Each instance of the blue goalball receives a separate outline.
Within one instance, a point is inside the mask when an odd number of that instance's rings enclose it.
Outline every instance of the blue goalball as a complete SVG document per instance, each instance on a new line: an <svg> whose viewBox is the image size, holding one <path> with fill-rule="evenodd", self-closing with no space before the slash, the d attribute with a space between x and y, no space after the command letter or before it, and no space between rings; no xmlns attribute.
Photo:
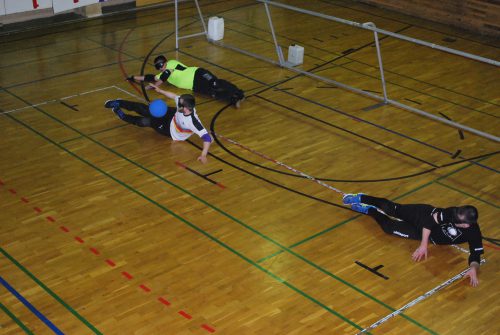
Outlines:
<svg viewBox="0 0 500 335"><path fill-rule="evenodd" d="M167 110L167 105L164 101L160 99L155 99L157 100L152 101L149 106L149 110L152 116L158 118L162 117L166 114Z"/></svg>

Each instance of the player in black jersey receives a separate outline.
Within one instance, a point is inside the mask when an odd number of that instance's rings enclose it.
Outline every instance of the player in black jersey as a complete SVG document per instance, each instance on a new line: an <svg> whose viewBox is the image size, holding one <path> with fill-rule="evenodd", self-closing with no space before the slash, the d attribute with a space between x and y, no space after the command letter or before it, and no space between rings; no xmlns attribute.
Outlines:
<svg viewBox="0 0 500 335"><path fill-rule="evenodd" d="M438 208L425 204L399 204L383 198L378 198L360 193L358 194L346 194L343 198L344 204L349 204L353 210L366 214L374 218L385 233L409 239L421 240L421 244L412 255L414 261L419 261L427 258L427 249L429 240L435 244L441 244L448 245L465 243L469 244L470 255L468 260L469 268L467 275L470 279L470 285L475 286L479 285L478 272L480 264L480 255L484 253L480 228L477 223L478 217L478 210L472 206L467 206L443 208Z"/></svg>

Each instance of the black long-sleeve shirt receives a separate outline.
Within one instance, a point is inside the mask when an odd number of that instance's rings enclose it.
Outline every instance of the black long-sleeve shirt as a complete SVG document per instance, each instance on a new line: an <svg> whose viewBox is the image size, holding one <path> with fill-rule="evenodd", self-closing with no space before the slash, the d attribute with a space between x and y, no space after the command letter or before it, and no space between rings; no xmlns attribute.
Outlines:
<svg viewBox="0 0 500 335"><path fill-rule="evenodd" d="M410 205L398 205L396 216L404 221L415 225L421 231L422 227L431 230L430 239L434 244L450 245L455 244L468 243L470 252L469 263L474 262L480 263L480 255L484 253L482 241L482 235L478 224L472 224L467 228L460 228L452 223L445 223L439 224L433 219L433 214L439 213L444 209L425 204L412 204Z"/></svg>
<svg viewBox="0 0 500 335"><path fill-rule="evenodd" d="M469 263L474 262L480 263L480 255L484 253L482 241L482 235L479 227L477 224L473 224L468 228L461 228L457 227L451 223L436 224L432 227L430 237L431 241L437 244L459 244L467 242L469 246L470 255L469 258Z"/></svg>

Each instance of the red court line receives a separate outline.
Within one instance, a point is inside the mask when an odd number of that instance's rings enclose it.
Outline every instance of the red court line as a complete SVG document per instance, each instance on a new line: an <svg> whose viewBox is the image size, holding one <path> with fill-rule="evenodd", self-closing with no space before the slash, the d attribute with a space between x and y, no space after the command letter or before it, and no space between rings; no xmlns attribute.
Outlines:
<svg viewBox="0 0 500 335"><path fill-rule="evenodd" d="M88 249L90 250L90 251L96 255L99 255L100 253L98 250L92 247Z"/></svg>
<svg viewBox="0 0 500 335"><path fill-rule="evenodd" d="M162 297L159 297L158 300L163 304L167 306L170 306L171 304L171 303Z"/></svg>
<svg viewBox="0 0 500 335"><path fill-rule="evenodd" d="M216 185L223 189L227 188L222 184L218 182L217 181Z"/></svg>
<svg viewBox="0 0 500 335"><path fill-rule="evenodd" d="M213 333L215 332L215 329L206 324L203 324L201 327L208 331L208 332Z"/></svg>
<svg viewBox="0 0 500 335"><path fill-rule="evenodd" d="M134 277L132 275L125 271L124 272L123 270L122 275L128 279L129 280L130 280Z"/></svg>
<svg viewBox="0 0 500 335"><path fill-rule="evenodd" d="M176 161L175 164L182 168L186 169L186 167L183 163Z"/></svg>
<svg viewBox="0 0 500 335"><path fill-rule="evenodd" d="M484 243L483 244L484 246L492 249L499 250L500 250L500 247L499 247L492 245Z"/></svg>
<svg viewBox="0 0 500 335"><path fill-rule="evenodd" d="M113 267L117 265L110 259L106 259L106 263L111 266Z"/></svg>
<svg viewBox="0 0 500 335"><path fill-rule="evenodd" d="M151 292L151 289L145 285L143 284L139 285L140 288L146 292Z"/></svg>
<svg viewBox="0 0 500 335"><path fill-rule="evenodd" d="M192 316L185 312L181 310L181 311L178 312L178 314L179 314L185 318L188 319L192 319Z"/></svg>
<svg viewBox="0 0 500 335"><path fill-rule="evenodd" d="M189 320L194 318L189 314L181 309L178 314ZM212 334L216 330L208 325L204 324L200 326ZM172 305L169 301L162 297L158 297L158 301L167 306ZM143 284L138 286L145 292L152 292L151 288ZM120 273L129 280L133 279L133 277L129 272L124 271ZM92 247L88 249L97 256L101 253L95 248ZM117 265L110 259L106 259L105 262L109 265L113 267ZM80 236L75 236L74 239L80 243L84 243L84 240ZM68 228L64 226L59 226L59 229L67 233L70 232ZM53 216L46 216L46 219L51 222L55 222L56 220ZM32 207L37 213L41 213L43 211L38 207ZM29 203L28 199L24 197L21 197L21 201L25 203ZM16 190L11 188L9 192L13 194L17 194ZM0 186L4 186L4 182L0 179ZM224 188L222 184L217 183L218 186ZM179 165L183 166L181 162Z"/></svg>
<svg viewBox="0 0 500 335"><path fill-rule="evenodd" d="M130 33L135 29L133 28L129 30L124 38L121 43L119 47L118 54L118 62L119 66L124 78L126 78L128 77L124 67L123 64L121 56L123 47ZM131 86L138 92L141 97L143 94L136 86L135 84L129 81L128 81Z"/></svg>

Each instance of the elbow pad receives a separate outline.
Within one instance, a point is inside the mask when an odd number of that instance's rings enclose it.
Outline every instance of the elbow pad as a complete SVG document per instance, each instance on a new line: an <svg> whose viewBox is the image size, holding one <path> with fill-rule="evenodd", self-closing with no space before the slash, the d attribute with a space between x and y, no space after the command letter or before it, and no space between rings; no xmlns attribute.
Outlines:
<svg viewBox="0 0 500 335"><path fill-rule="evenodd" d="M212 141L212 140L211 136L207 133L205 134L201 137L204 142L206 142L211 143Z"/></svg>
<svg viewBox="0 0 500 335"><path fill-rule="evenodd" d="M156 80L155 81L155 76L151 74L146 74L144 77L144 81L149 82L155 82Z"/></svg>

